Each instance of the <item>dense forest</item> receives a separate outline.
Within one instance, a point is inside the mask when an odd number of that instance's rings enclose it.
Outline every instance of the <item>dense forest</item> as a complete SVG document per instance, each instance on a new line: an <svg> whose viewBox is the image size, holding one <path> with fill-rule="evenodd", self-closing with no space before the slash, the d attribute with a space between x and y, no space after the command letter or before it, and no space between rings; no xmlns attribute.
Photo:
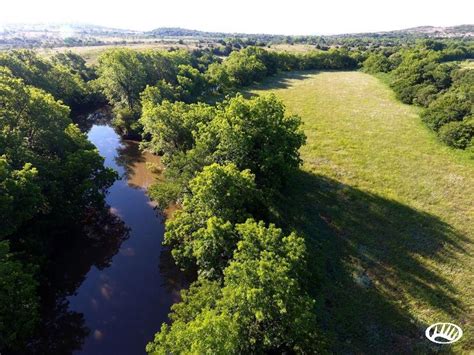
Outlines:
<svg viewBox="0 0 474 355"><path fill-rule="evenodd" d="M468 40L417 41L409 45L398 43L386 47L382 39L377 46L351 46L299 53L273 51L261 47L231 48L225 57L211 49L161 51L120 48L103 51L95 66L89 66L80 55L68 52L45 58L30 50L15 50L0 54L0 351L25 353L37 329L42 286L48 283L48 260L58 244L72 237L67 230L94 216L108 213L104 198L107 189L117 177L116 173L103 165L103 159L79 128L78 113L106 105L112 107L114 127L122 136L140 141L141 148L162 157L164 178L149 187L149 195L163 209L173 203L180 207L166 222L165 242L179 268L196 274L195 280L172 308L169 324L164 324L145 349L150 353L310 353L327 351L329 341L317 319L315 300L309 295L307 281L310 272L306 266L308 255L305 237L283 223L276 202L284 186L302 163L299 151L306 141L300 117L287 113L282 101L273 95L251 97L241 93L245 88L280 72L316 70L365 70L387 82L402 102L420 107L422 120L445 143L455 149L471 149L474 137L474 71L463 64L474 57L474 44Z"/></svg>

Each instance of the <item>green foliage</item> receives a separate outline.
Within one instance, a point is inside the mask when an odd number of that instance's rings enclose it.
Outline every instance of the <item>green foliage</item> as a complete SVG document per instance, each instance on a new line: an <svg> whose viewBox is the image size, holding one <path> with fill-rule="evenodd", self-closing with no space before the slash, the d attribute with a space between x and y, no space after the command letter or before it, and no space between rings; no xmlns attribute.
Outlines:
<svg viewBox="0 0 474 355"><path fill-rule="evenodd" d="M351 69L355 69L359 66L357 60L350 56L350 54L347 50L341 49L332 49L328 51L317 51L305 53L301 55L300 63L298 69L303 70L320 70L327 69L332 70Z"/></svg>
<svg viewBox="0 0 474 355"><path fill-rule="evenodd" d="M142 145L156 153L163 154L166 166L165 177L174 183L158 184L152 187L152 196L164 203L167 197L173 196L181 189L177 196L178 200L185 191L187 183L199 171L205 166L212 163L225 164L231 163L236 165L239 170L249 169L255 174L257 185L271 192L283 184L288 175L301 164L298 151L305 141L305 137L300 127L299 117L285 115L284 105L273 96L259 97L248 100L239 95L222 103L216 107L199 104L170 103L166 101L157 106L146 104L140 121L143 125L145 136L150 140Z"/></svg>
<svg viewBox="0 0 474 355"><path fill-rule="evenodd" d="M24 349L38 321L38 283L32 272L46 270L50 255L54 253L54 247L59 230L83 218L85 211L103 206L105 189L110 186L116 177L116 173L103 167L103 158L69 117L70 108L52 96L67 98L69 103L79 105L83 97L82 91L75 89L84 84L79 72L74 73L63 64L47 62L28 52L22 52L0 55L0 62L5 63L10 67L0 66L0 350L9 352ZM25 81L46 88L49 92L25 83ZM58 96L55 90L59 90L62 96ZM45 274L37 278L43 281ZM9 246L14 253L10 255ZM78 59L73 56L70 60Z"/></svg>
<svg viewBox="0 0 474 355"><path fill-rule="evenodd" d="M172 100L179 98L188 101L193 101L196 95L200 95L205 89L205 80L201 73L189 65L192 59L190 54L185 51L166 52L162 51L146 51L140 52L130 49L122 48L105 51L98 59L98 77L97 81L103 93L114 108L116 118L113 124L120 129L123 135L137 137L141 132L141 128L137 121L141 113L140 95L143 91L142 99L160 104L164 99Z"/></svg>
<svg viewBox="0 0 474 355"><path fill-rule="evenodd" d="M85 208L94 204L103 202L103 191L115 180L115 175L111 170L103 168L103 160L92 145L69 118L69 108L42 90L25 84L21 79L15 78L9 70L0 67L0 133L0 182L1 198L0 219L2 227L1 236L13 239L23 226L33 227L37 223L47 224L49 220L53 227L57 228L81 216ZM23 240L34 238L37 245L47 246L53 238L46 235L21 236Z"/></svg>
<svg viewBox="0 0 474 355"><path fill-rule="evenodd" d="M366 72L371 73L388 72L392 70L392 64L391 62L384 54L380 53L373 53L368 56L368 57L363 63L363 67Z"/></svg>
<svg viewBox="0 0 474 355"><path fill-rule="evenodd" d="M473 135L472 115L474 114L474 71L467 69L458 69L453 74L453 82L451 87L430 104L426 110L421 115L424 122L431 128L437 132L441 140L450 146L460 149L465 149L470 146Z"/></svg>
<svg viewBox="0 0 474 355"><path fill-rule="evenodd" d="M422 113L422 118L424 122L426 122L429 127L436 131L438 131L441 127L447 123L455 121L462 121L465 116L471 113L472 107L472 102L462 93L455 91L449 91L431 103L429 107Z"/></svg>
<svg viewBox="0 0 474 355"><path fill-rule="evenodd" d="M294 234L286 236L271 224L267 229L262 222L258 223L250 219L246 223L235 226L240 240L233 259L225 270L224 287L220 290L219 284L201 279L183 294L183 301L172 307L174 312L170 315L173 322L171 326L163 325L153 343L148 344L147 349L149 353L164 354L170 352L197 353L258 353L274 351L304 353L316 351L321 345L315 332L316 327L312 309L315 303L301 289L298 280L298 273L304 265L305 246L303 240Z"/></svg>
<svg viewBox="0 0 474 355"><path fill-rule="evenodd" d="M7 241L0 241L0 350L11 349L16 349L25 344L35 327L39 317L39 301L36 293L38 285L32 274L32 272L20 262L14 259L9 252L9 246Z"/></svg>
<svg viewBox="0 0 474 355"><path fill-rule="evenodd" d="M87 66L85 59L78 54L69 51L65 52L56 53L51 59L54 64L61 65L70 69L73 74L77 74L81 76L84 81L88 81L94 79L95 79L95 75L94 71L91 67Z"/></svg>
<svg viewBox="0 0 474 355"><path fill-rule="evenodd" d="M473 50L458 43L449 43L449 45L432 40L428 40L420 43L417 47L405 50L400 52L401 61L397 68L391 73L392 80L391 85L400 100L406 103L415 104L427 107L421 114L422 120L432 129L437 132L441 140L447 144L457 148L464 149L470 145L472 135L471 123L464 122L473 114L474 90L474 71L467 68L463 69L456 63L443 63L448 60L469 58Z"/></svg>
<svg viewBox="0 0 474 355"><path fill-rule="evenodd" d="M263 62L258 59L256 55L250 54L245 51L240 51L238 52L232 52L228 58L222 64L229 78L230 84L237 87L249 85L256 81L262 80L266 75L266 68Z"/></svg>
<svg viewBox="0 0 474 355"><path fill-rule="evenodd" d="M184 152L192 148L195 143L193 134L197 129L200 123L206 125L212 118L215 112L213 107L201 103L188 105L182 102L173 103L166 101L154 106L156 96L152 92L157 91L152 87L148 87L142 95L143 105L144 106L140 122L143 126L143 135L150 137L149 142L145 143L146 147L157 154L162 154L165 158L169 158L178 152Z"/></svg>
<svg viewBox="0 0 474 355"><path fill-rule="evenodd" d="M424 49L416 49L414 50L406 50L403 54L403 59L398 67L392 72L393 78L391 85L400 100L405 103L415 103L427 105L431 101L421 100L419 102L415 101L419 90L426 90L427 85L433 93L436 89L438 92L447 88L451 85L451 73L455 65L439 63L440 57L439 52L431 51Z"/></svg>
<svg viewBox="0 0 474 355"><path fill-rule="evenodd" d="M448 145L460 149L465 149L473 144L474 134L474 119L471 118L461 122L450 122L440 128L439 134L440 139Z"/></svg>
<svg viewBox="0 0 474 355"><path fill-rule="evenodd" d="M199 70L194 68L190 65L178 65L178 74L176 78L178 86L177 86L179 98L185 102L192 102L196 100L204 94L207 88L207 83L205 77Z"/></svg>
<svg viewBox="0 0 474 355"><path fill-rule="evenodd" d="M220 218L214 216L209 218L204 226L196 231L192 237L192 253L200 274L211 279L222 277L222 273L232 255L237 243L238 237L233 228L233 224Z"/></svg>
<svg viewBox="0 0 474 355"><path fill-rule="evenodd" d="M93 103L97 99L93 90L85 81L92 75L90 71L78 57L77 55L58 55L49 61L38 56L35 52L26 50L15 50L0 54L0 66L4 66L8 68L14 76L23 80L26 84L31 85L44 90L53 95L56 100L61 100L75 111Z"/></svg>
<svg viewBox="0 0 474 355"><path fill-rule="evenodd" d="M300 128L301 120L296 116L286 116L284 104L273 95L258 97L247 100L240 95L225 102L209 125L201 129L199 137L197 138L198 144L206 145L214 161L220 163L233 163L240 169L249 169L255 174L258 185L273 188L280 186L291 171L299 166L300 162L298 149L305 143L305 136Z"/></svg>
<svg viewBox="0 0 474 355"><path fill-rule="evenodd" d="M206 79L212 89L213 88L214 92L220 93L224 93L228 91L232 88L232 84L230 79L229 74L226 69L222 64L216 62L209 65L209 66L205 74Z"/></svg>
<svg viewBox="0 0 474 355"><path fill-rule="evenodd" d="M0 156L0 237L4 237L11 234L17 230L17 227L32 218L39 210L43 201L40 189L35 180L37 176L38 172L30 163L26 163L21 170L13 170L7 160L5 156Z"/></svg>
<svg viewBox="0 0 474 355"><path fill-rule="evenodd" d="M164 80L160 80L153 86L147 86L143 92L140 95L141 102L145 109L146 105L151 105L151 106L160 104L165 100L171 101L175 101L177 93L176 94L174 86L170 84Z"/></svg>
<svg viewBox="0 0 474 355"><path fill-rule="evenodd" d="M114 116L112 120L112 124L118 129L123 137L130 139L140 139L140 133L142 130L141 124L138 122L138 118L140 115L140 108L138 107L131 108L127 106L117 106L113 108Z"/></svg>
<svg viewBox="0 0 474 355"><path fill-rule="evenodd" d="M241 240L238 244L233 260L225 271L222 303L230 310L234 310L238 315L238 320L242 342L241 347L243 353L257 353L275 350L301 353L308 352L313 352L321 346L315 333L316 323L313 312L314 301L301 289L299 282L300 273L305 267L305 249L304 240L293 233L287 236L279 229L272 225L266 228L263 222L257 223L251 219L236 227Z"/></svg>
<svg viewBox="0 0 474 355"><path fill-rule="evenodd" d="M139 59L139 54L135 51L123 48L110 50L105 52L99 57L97 70L99 76L98 80L105 95L111 104L128 107L129 110L133 110L139 103L139 95L146 85L146 69L144 65Z"/></svg>
<svg viewBox="0 0 474 355"><path fill-rule="evenodd" d="M193 264L197 264L200 272L210 277L217 277L222 274L223 267L232 255L236 240L232 234L232 225L242 221L251 216L251 212L256 206L257 193L253 176L248 170L240 172L233 164L223 166L215 164L206 167L189 182L190 194L185 196L181 210L177 212L172 220L166 222L165 244L173 247L172 254L178 264L182 267L188 267Z"/></svg>

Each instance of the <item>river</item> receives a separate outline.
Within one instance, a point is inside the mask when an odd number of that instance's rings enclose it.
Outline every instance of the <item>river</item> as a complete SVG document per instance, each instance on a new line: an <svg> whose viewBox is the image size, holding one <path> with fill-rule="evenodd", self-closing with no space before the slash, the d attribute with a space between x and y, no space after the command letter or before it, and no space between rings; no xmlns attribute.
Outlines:
<svg viewBox="0 0 474 355"><path fill-rule="evenodd" d="M101 217L93 216L86 227L87 237L81 236L76 243L69 241L58 255L54 263L54 276L51 281L55 291L48 291L48 296L51 300L44 317L42 339L33 345L36 352L54 354L136 354L145 354L145 347L167 318L171 305L179 299L179 290L186 285L185 277L176 269L167 251L162 246L164 231L163 217L154 207L146 193L146 188L157 177L148 168L149 163L159 165L159 158L148 153L141 153L136 142L122 140L110 125L104 122L93 124L86 135L105 159L105 165L116 170L120 177L109 189L106 198L108 211Z"/></svg>

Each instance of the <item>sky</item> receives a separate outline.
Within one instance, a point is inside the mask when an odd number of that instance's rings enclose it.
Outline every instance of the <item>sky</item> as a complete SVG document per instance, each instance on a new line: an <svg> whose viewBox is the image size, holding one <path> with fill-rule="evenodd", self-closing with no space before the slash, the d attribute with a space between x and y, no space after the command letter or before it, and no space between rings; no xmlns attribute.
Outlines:
<svg viewBox="0 0 474 355"><path fill-rule="evenodd" d="M1 0L0 24L11 23L83 23L135 30L149 30L160 27L179 27L209 31L282 34L294 35L303 34L332 34L394 30L424 25L441 26L448 26L474 23L474 0L394 0L390 1L378 0L327 0L323 1L297 0L232 0L76 0Z"/></svg>

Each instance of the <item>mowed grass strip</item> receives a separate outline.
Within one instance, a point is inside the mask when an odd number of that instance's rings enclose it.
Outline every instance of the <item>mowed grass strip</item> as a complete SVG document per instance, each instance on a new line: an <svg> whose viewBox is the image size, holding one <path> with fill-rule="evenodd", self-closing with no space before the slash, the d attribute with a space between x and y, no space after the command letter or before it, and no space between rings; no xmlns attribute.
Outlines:
<svg viewBox="0 0 474 355"><path fill-rule="evenodd" d="M314 276L307 282L318 302L321 326L330 336L330 347L336 351L390 352L467 351L474 349L473 320L474 282L473 258L474 224L474 163L471 152L453 150L439 142L434 134L425 127L418 116L417 108L399 103L390 88L376 78L362 72L298 72L274 77L249 92L254 95L272 91L283 100L289 112L299 115L303 121L308 143L300 150L304 163L303 171L294 178L281 201L281 217L289 227L302 231L308 237L311 253L310 262ZM465 333L463 339L451 346L439 347L424 339L424 328L434 322L452 322L461 326Z"/></svg>

